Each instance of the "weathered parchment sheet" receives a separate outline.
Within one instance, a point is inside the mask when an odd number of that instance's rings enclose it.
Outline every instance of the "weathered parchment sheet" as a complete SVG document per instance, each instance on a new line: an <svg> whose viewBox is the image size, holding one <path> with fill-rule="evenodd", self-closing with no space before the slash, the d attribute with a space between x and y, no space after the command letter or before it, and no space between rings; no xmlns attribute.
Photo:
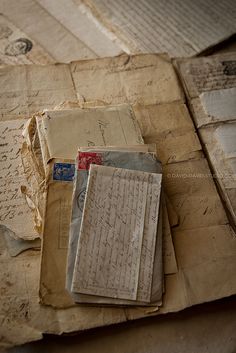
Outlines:
<svg viewBox="0 0 236 353"><path fill-rule="evenodd" d="M98 30L97 27L91 19L89 15L84 11L82 6L75 4L73 0L57 0L57 3L53 0L36 0L36 2L42 6L47 12L59 22L88 48L92 53L99 57L114 56L121 54L122 50L118 42L111 40L107 34L103 31Z"/></svg>
<svg viewBox="0 0 236 353"><path fill-rule="evenodd" d="M55 1L33 0L24 0L20 1L14 0L8 1L2 0L0 6L0 63L13 65L18 64L47 64L59 62L68 63L74 60L90 58L94 58L102 56L112 56L119 55L122 51L119 46L109 39L107 35L97 29L94 23L81 10L72 0L59 0Z"/></svg>
<svg viewBox="0 0 236 353"><path fill-rule="evenodd" d="M95 71L88 72L88 63L82 62L79 71L78 66L74 64L74 76L75 85L87 100L93 100L95 96L95 90L91 87L94 80L101 82L102 72L106 72L106 83L113 89L107 89L107 85L96 93L98 98L106 102L114 101L119 103L121 86L119 82L125 83L124 77L129 78L129 88L124 90L124 99L134 104L134 110L140 124L144 139L150 143L157 142L157 155L164 164L164 183L168 196L179 216L179 226L175 228L181 231L188 230L188 234L193 234L194 240L198 230L202 229L203 234L208 238L207 228L212 226L217 228L222 225L226 227L220 227L221 231L225 231L230 243L234 245L230 226L213 180L209 172L209 166L203 155L199 141L188 112L182 98L182 91L172 82L168 92L163 89L159 93L158 79L154 82L146 71L155 61L154 56L147 56L147 60L139 73L137 68L145 57L140 55L136 62L136 56L122 62L126 65L119 66L118 61L124 58L117 59L116 64L109 59L105 59L98 64ZM222 260L216 257L216 259L209 246L208 250L208 261L201 257L203 264L212 263L208 272L204 272L202 266L196 266L190 270L201 279L202 287L194 289L198 281L191 281L191 289L188 285L183 269L180 267L177 275L166 276L166 291L162 311L168 311L170 306L174 311L178 308L203 299L208 300L207 288L204 284L209 280L213 285L213 292L209 293L209 298L218 297L223 289L227 292L232 292L232 286L218 286L222 278L212 270L216 261L223 272L222 261L226 261L226 265L232 276L235 265L228 256ZM164 67L167 63L163 56L163 61L152 72L152 77L164 77L171 68ZM129 309L129 318L142 317L141 310ZM158 141L164 145L165 141L169 143L170 148L158 150ZM188 290L197 292L196 298L189 298ZM138 86L137 81L142 70L142 85ZM217 248L221 246L221 238L217 236ZM118 83L114 86L111 82L116 82L115 77ZM171 187L173 191L169 192L167 187ZM165 82L170 86L170 79ZM186 295L180 288L185 288ZM182 241L180 237L174 241ZM169 77L175 77L173 72ZM197 246L195 240L193 249ZM203 244L198 244L200 249ZM131 70L135 65L135 71ZM168 172L168 168L173 171Z"/></svg>
<svg viewBox="0 0 236 353"><path fill-rule="evenodd" d="M216 1L210 0L206 2L202 0L196 4L190 0L180 1L169 1L167 5L164 0L144 0L137 2L133 0L127 3L123 0L116 1L80 0L23 0L2 0L0 6L0 62L4 64L47 64L59 62L69 63L74 60L121 55L123 51L130 54L153 52L166 52L173 57L188 57L196 54L220 42L235 33L235 5L232 0Z"/></svg>
<svg viewBox="0 0 236 353"><path fill-rule="evenodd" d="M84 3L84 7L97 24L97 27L104 29L109 33L111 38L115 38L123 49L128 53L150 53L154 52L161 53L166 52L172 57L190 57L216 44L234 34L236 30L235 12L236 6L233 0L216 1L212 0L195 2L191 0L171 0L167 2L164 0L142 0L138 1L132 0L128 1L122 0L73 0L81 7Z"/></svg>
<svg viewBox="0 0 236 353"><path fill-rule="evenodd" d="M175 63L179 69L181 76L183 79L183 83L187 93L190 98L197 98L201 93L215 90L228 89L234 87L236 82L235 69L235 53L224 54L211 56L203 58L196 58L183 60L179 60ZM209 118L205 117L204 122L199 121L200 117L195 118L199 127L202 123L206 123Z"/></svg>
<svg viewBox="0 0 236 353"><path fill-rule="evenodd" d="M9 229L4 226L0 225L0 233L3 238L4 236L5 241L5 245L8 252L12 257L18 256L21 253L29 249L31 249L40 250L41 248L41 240L42 239L38 238L27 240L19 238L14 238L14 233L12 233Z"/></svg>
<svg viewBox="0 0 236 353"><path fill-rule="evenodd" d="M214 56L210 58L194 59L187 61L181 61L177 63L179 69L185 86L194 118L201 138L208 155L215 179L218 184L220 190L232 223L235 227L236 221L236 205L235 201L236 191L236 95L236 54L231 54Z"/></svg>
<svg viewBox="0 0 236 353"><path fill-rule="evenodd" d="M186 106L181 100L180 102L176 102L163 104L154 104L146 105L136 104L134 107L134 111L142 131L146 143L156 143L157 152L157 156L163 164L177 163L185 160L201 158L202 156L201 144L195 131ZM176 220L173 220L173 225L176 224Z"/></svg>
<svg viewBox="0 0 236 353"><path fill-rule="evenodd" d="M59 65L39 66L35 65L29 66L27 65L17 66L1 68L0 104L0 113L3 120L25 118L36 112L46 109L53 109L55 105L67 100L77 100L77 96L73 84L70 70L68 65Z"/></svg>
<svg viewBox="0 0 236 353"><path fill-rule="evenodd" d="M156 152L164 165L164 184L169 198L179 216L179 225L175 227L174 244L176 251L179 273L166 276L164 302L161 312L177 311L189 306L235 294L235 250L236 246L234 234L229 224L212 178L195 177L196 174L209 174L209 166L203 155L198 139L195 145L189 144L188 138L197 137L183 98L183 94L172 66L167 56L149 55L140 55L78 62L71 65L62 65L38 67L14 67L0 68L0 95L2 120L19 119L33 112L51 108L65 100L77 100L77 94L87 101L99 99L108 104L124 103L129 102L133 107L141 127L141 131L145 141L162 144L163 149ZM147 309L95 308L81 307L58 310L38 304L39 254L35 252L25 252L11 259L3 246L0 257L1 267L0 279L1 287L0 318L1 347L41 338L42 332L59 333L82 330L103 325L108 325L149 315ZM172 147L164 152L165 138ZM182 130L186 123L188 127L185 135ZM32 222L32 218L25 218L24 222ZM181 145L176 144L176 139L181 141ZM71 75L76 85L73 86Z"/></svg>
<svg viewBox="0 0 236 353"><path fill-rule="evenodd" d="M44 138L47 144L48 160L54 158L75 159L77 154L78 147L83 146L92 146L127 145L129 140L134 144L142 144L143 140L138 125L131 107L127 104L116 105L118 106L106 107L90 108L53 111L46 111L42 116L42 127Z"/></svg>
<svg viewBox="0 0 236 353"><path fill-rule="evenodd" d="M22 136L22 129L27 120L13 120L11 121L4 121L0 122L0 169L1 173L0 178L0 225L3 225L9 229L13 237L28 240L36 238L38 235L34 228L33 223L25 222L25 219L31 216L30 204L27 203L27 196L19 186L26 187L27 183L21 162L21 158L20 151L23 139Z"/></svg>
<svg viewBox="0 0 236 353"><path fill-rule="evenodd" d="M55 62L53 58L50 54L46 52L42 46L31 38L31 35L27 35L15 25L1 12L0 19L0 64L16 65L17 64L49 64Z"/></svg>
<svg viewBox="0 0 236 353"><path fill-rule="evenodd" d="M84 101L96 101L97 105L131 103L129 104L152 105L166 103L180 100L184 96L175 75L173 66L171 65L167 55L137 55L132 57L128 56L121 56L114 59L108 58L98 61L81 61L78 66L77 62L71 63L71 67L72 75L76 91L80 93L80 97L84 97ZM104 85L104 73L106 78ZM94 85L94 80L96 80L96 85Z"/></svg>

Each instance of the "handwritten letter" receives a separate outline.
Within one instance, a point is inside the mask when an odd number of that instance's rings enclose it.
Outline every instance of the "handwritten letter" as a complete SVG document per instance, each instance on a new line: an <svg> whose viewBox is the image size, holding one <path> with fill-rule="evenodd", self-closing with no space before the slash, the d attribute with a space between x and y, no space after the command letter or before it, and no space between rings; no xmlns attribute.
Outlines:
<svg viewBox="0 0 236 353"><path fill-rule="evenodd" d="M0 179L0 224L4 225L14 232L16 237L28 239L35 238L37 235L33 228L33 222L32 213L25 199L22 195L20 189L21 185L26 185L26 181L22 165L20 152L22 140L22 131L25 121L26 120L13 120L11 121L0 122L0 168L1 172Z"/></svg>
<svg viewBox="0 0 236 353"><path fill-rule="evenodd" d="M75 273L73 287L83 293L106 296L110 297L135 300L137 296L137 292L139 273L141 248L145 213L148 175L142 172L135 172L124 169L92 165L91 167L82 223L79 241Z"/></svg>
<svg viewBox="0 0 236 353"><path fill-rule="evenodd" d="M144 172L95 165L91 165L83 218L79 240L76 262L73 279L72 290L75 292L115 298L135 300L139 297L147 301L150 300L152 277L152 272L158 214L158 205L156 196L159 197L159 188L153 183L156 175ZM143 285L146 279L149 284L147 288ZM159 183L161 176L157 174L158 178ZM147 198L149 198L148 204L147 208ZM153 225L149 226L152 221Z"/></svg>

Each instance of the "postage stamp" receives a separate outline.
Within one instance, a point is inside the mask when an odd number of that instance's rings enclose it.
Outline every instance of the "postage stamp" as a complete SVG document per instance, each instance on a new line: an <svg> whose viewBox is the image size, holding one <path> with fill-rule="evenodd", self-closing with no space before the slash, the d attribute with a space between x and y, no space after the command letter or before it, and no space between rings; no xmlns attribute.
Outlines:
<svg viewBox="0 0 236 353"><path fill-rule="evenodd" d="M90 166L90 164L102 165L102 156L100 153L90 152L79 152L78 159L78 170L89 170Z"/></svg>
<svg viewBox="0 0 236 353"><path fill-rule="evenodd" d="M53 172L53 180L62 181L73 181L75 172L75 166L74 164L66 163L54 163Z"/></svg>

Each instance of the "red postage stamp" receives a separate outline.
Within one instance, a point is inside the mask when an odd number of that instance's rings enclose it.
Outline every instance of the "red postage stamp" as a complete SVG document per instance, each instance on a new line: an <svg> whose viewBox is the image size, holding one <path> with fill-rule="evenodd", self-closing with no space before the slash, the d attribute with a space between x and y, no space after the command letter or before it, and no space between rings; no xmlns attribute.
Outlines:
<svg viewBox="0 0 236 353"><path fill-rule="evenodd" d="M78 157L78 170L89 170L90 164L102 165L102 156L100 153L92 152L79 152Z"/></svg>

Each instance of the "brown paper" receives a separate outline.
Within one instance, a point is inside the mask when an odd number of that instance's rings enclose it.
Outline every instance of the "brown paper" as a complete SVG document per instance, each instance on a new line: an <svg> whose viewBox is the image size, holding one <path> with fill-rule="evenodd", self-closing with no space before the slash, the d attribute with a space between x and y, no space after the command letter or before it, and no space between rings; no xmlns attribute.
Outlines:
<svg viewBox="0 0 236 353"><path fill-rule="evenodd" d="M236 130L236 94L235 63L236 55L233 53L217 55L209 58L202 58L179 61L176 64L179 70L184 83L189 102L200 137L203 143L216 181L219 187L220 192L230 219L231 224L235 227L236 221L236 205L235 201L236 189L236 156L235 152Z"/></svg>
<svg viewBox="0 0 236 353"><path fill-rule="evenodd" d="M189 172L210 173L207 161L195 149L189 153L192 147L185 143L186 151L182 150L179 156L187 156L180 161L172 162L164 167L164 179L168 196L179 216L179 226L175 227L175 243L179 273L166 276L164 301L162 312L177 311L189 306L235 294L235 251L236 245L234 235L230 228L222 205L211 177L207 178L169 178L167 173L185 173ZM32 112L52 107L65 100L76 100L76 96L83 96L85 101L94 100L101 100L106 103L129 102L133 104L138 103L143 106L169 103L169 107L183 104L183 94L167 56L144 55L131 57L126 56L112 59L106 59L78 62L70 66L62 65L39 67L0 68L0 87L1 113L4 120L19 118ZM99 326L108 325L149 315L145 309L95 308L82 307L57 310L38 304L39 256L36 252L27 251L14 258L10 258L2 245L0 258L1 266L1 294L0 315L1 323L0 330L2 338L1 346L9 346L40 338L43 332L59 334L65 332L77 331ZM160 139L158 132L158 114L152 117L155 122L155 129L148 124L147 128L153 129L152 141ZM173 117L177 125L179 115L173 107ZM24 223L33 223L30 215L24 218ZM144 128L142 132L145 138ZM71 75L74 81L73 85Z"/></svg>

